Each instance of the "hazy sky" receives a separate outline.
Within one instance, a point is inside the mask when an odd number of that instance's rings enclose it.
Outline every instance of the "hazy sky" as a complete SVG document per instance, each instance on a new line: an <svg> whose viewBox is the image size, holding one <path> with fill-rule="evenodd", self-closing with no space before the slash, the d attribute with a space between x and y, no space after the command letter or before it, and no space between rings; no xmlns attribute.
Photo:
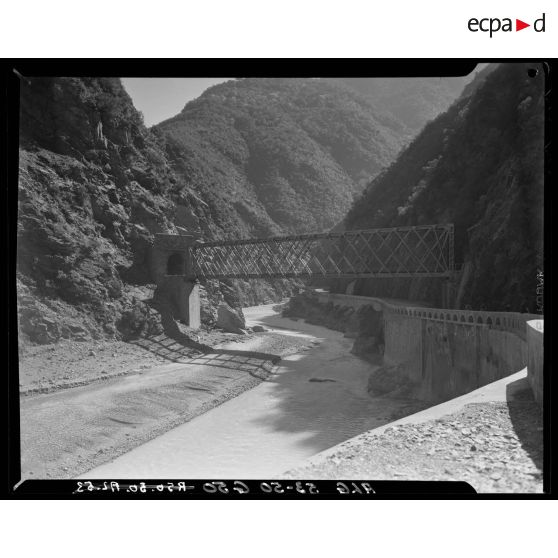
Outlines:
<svg viewBox="0 0 558 558"><path fill-rule="evenodd" d="M146 126L151 126L179 113L187 102L197 97L210 86L226 81L232 78L122 78L122 82L126 90L131 97L136 108L143 113Z"/></svg>

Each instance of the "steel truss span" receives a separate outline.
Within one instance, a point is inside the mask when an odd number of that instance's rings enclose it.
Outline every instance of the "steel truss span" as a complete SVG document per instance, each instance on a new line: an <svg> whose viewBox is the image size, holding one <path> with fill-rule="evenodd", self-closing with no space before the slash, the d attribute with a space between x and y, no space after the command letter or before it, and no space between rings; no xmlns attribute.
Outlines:
<svg viewBox="0 0 558 558"><path fill-rule="evenodd" d="M452 224L347 231L336 233L325 233L203 243L195 245L190 249L191 273L197 279L254 278L331 277L338 278L450 277L453 272L454 262L453 250L454 228Z"/></svg>

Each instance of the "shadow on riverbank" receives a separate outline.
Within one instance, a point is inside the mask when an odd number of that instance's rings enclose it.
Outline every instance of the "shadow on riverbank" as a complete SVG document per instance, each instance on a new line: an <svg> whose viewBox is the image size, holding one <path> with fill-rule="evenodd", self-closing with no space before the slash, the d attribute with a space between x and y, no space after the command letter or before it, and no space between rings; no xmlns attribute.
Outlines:
<svg viewBox="0 0 558 558"><path fill-rule="evenodd" d="M274 365L282 359L277 355L259 352L240 350L218 348L196 341L189 335L182 331L173 317L168 305L163 302L159 302L154 305L160 313L164 333L155 335L140 337L129 342L171 362L195 365L204 365L230 369L248 373L260 379L265 379Z"/></svg>
<svg viewBox="0 0 558 558"><path fill-rule="evenodd" d="M281 360L279 356L249 351L226 349L215 349L209 348L208 352L200 352L199 348L185 345L163 334L156 336L134 340L133 343L152 353L164 358L172 362L190 365L202 365L223 368L248 373L260 379L266 379L273 366Z"/></svg>
<svg viewBox="0 0 558 558"><path fill-rule="evenodd" d="M527 378L522 378L508 385L506 389L506 399L511 422L514 430L523 448L527 453L537 468L542 472L543 468L543 421L542 410L534 398L533 393Z"/></svg>
<svg viewBox="0 0 558 558"><path fill-rule="evenodd" d="M343 337L342 333L313 324L306 323L303 319L294 320L274 315L257 317L257 323L289 335L303 334L318 337L321 341L315 344L313 349L284 358L280 364L280 371L270 379L274 405L269 412L256 417L253 422L265 432L271 430L280 433L297 434L298 444L303 445L315 453L323 450L364 432L426 408L429 403L402 397L390 397L390 393L377 397L370 397L367 389L369 376L378 366L351 353L352 340Z"/></svg>

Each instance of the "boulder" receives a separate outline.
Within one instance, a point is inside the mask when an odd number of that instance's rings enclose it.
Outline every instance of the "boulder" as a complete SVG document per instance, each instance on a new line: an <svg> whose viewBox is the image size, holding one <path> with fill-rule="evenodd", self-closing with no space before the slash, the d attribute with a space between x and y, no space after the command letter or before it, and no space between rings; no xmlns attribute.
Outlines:
<svg viewBox="0 0 558 558"><path fill-rule="evenodd" d="M353 312L347 317L344 333L344 337L349 338L355 339L359 337L361 324L360 323L360 317L357 312Z"/></svg>
<svg viewBox="0 0 558 558"><path fill-rule="evenodd" d="M254 325L252 329L253 332L263 332L267 331L263 326L259 325Z"/></svg>
<svg viewBox="0 0 558 558"><path fill-rule="evenodd" d="M374 354L378 352L378 341L376 337L358 337L355 341L352 348L351 353L352 353L358 356Z"/></svg>
<svg viewBox="0 0 558 558"><path fill-rule="evenodd" d="M380 396L388 393L393 392L412 397L418 393L418 386L409 379L405 373L404 365L398 364L390 366L381 366L371 373L368 380L367 390L370 396Z"/></svg>
<svg viewBox="0 0 558 558"><path fill-rule="evenodd" d="M217 312L217 319L216 326L228 332L240 334L246 333L244 330L246 326L244 318L240 312L231 308L227 303L220 303Z"/></svg>

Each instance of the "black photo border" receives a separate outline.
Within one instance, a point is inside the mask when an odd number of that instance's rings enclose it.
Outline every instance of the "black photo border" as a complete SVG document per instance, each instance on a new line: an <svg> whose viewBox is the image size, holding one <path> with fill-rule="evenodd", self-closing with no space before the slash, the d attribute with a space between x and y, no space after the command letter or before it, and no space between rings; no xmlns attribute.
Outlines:
<svg viewBox="0 0 558 558"><path fill-rule="evenodd" d="M262 491L262 484L277 482L272 480L239 480L251 489L248 493L234 489L235 479L210 479L120 480L123 490L78 488L76 480L28 480L21 483L20 452L17 302L15 285L19 124L19 82L27 77L213 77L217 76L238 77L454 77L466 75L479 63L525 63L540 64L545 74L545 116L544 267L546 287L544 294L545 314L551 316L554 309L552 261L554 236L551 224L554 205L553 183L554 145L556 119L553 115L556 92L552 86L553 78L558 67L554 59L376 59L360 58L312 59L308 58L288 59L2 59L2 135L5 147L2 151L2 187L5 211L4 253L7 257L3 275L5 304L3 313L5 353L8 357L8 371L3 374L4 422L7 429L6 441L8 472L3 478L3 498L16 499L213 499L398 499L471 499L542 499L555 498L553 482L556 465L552 435L556 430L556 417L552 410L555 391L551 376L553 355L552 336L552 319L546 320L544 335L544 397L543 408L544 430L544 469L543 494L475 494L466 483L409 481L340 480L332 481L300 480L302 490L306 483L314 483L321 494L312 494L307 490ZM184 491L153 488L145 492L137 489L141 482L154 486L183 482L196 488ZM227 492L220 490L215 481L226 482ZM374 491L363 490L363 483L369 483ZM336 483L344 483L348 491L340 490ZM297 481L281 481L282 485L294 485ZM136 490L130 490L130 485L136 485ZM104 481L96 481L99 488Z"/></svg>

